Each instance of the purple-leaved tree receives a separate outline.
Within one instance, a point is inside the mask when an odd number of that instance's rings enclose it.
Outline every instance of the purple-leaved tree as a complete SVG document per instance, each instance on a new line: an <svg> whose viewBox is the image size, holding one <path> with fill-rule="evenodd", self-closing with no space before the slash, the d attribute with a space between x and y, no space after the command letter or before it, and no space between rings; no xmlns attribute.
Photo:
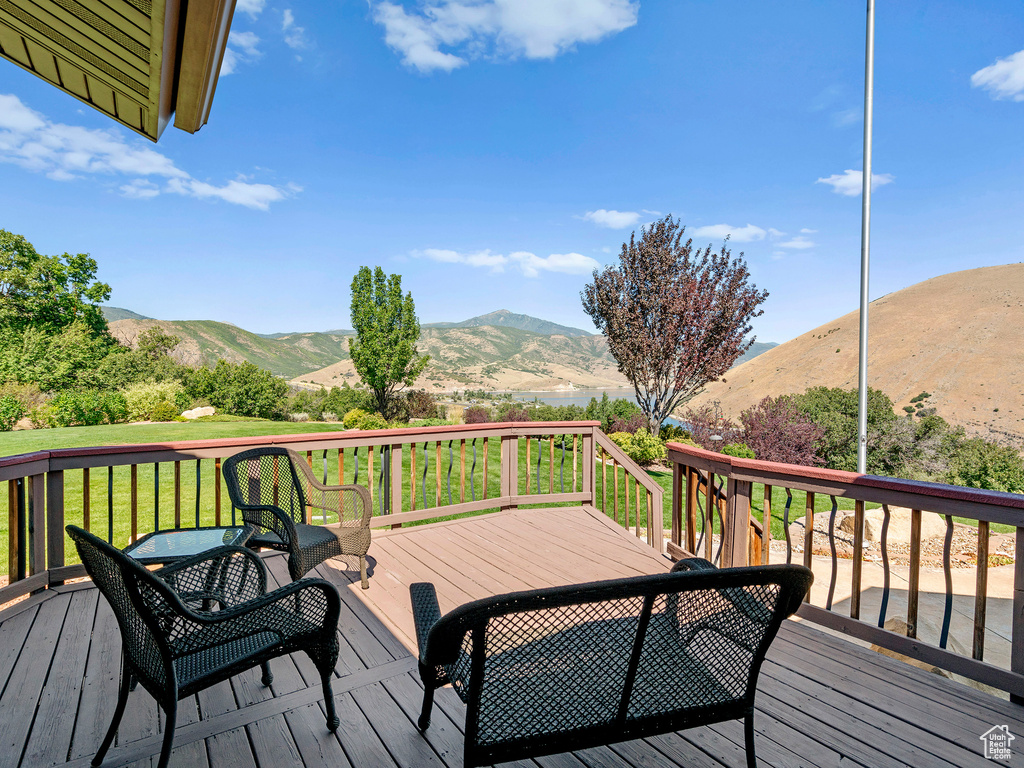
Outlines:
<svg viewBox="0 0 1024 768"><path fill-rule="evenodd" d="M749 282L749 273L741 255L734 259L725 245L716 253L710 247L694 249L692 239L684 239L685 227L668 216L642 229L639 241L634 231L629 242L623 245L618 264L593 273L593 280L581 293L584 309L605 337L619 369L634 386L637 401L655 435L672 411L702 391L708 383L718 379L755 340L746 338L751 331L750 320L763 314L758 307L769 295Z"/></svg>

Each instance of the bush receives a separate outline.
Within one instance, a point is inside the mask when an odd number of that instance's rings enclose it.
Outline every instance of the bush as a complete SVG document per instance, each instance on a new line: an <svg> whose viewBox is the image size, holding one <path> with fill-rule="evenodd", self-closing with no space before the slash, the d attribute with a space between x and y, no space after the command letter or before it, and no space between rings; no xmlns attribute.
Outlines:
<svg viewBox="0 0 1024 768"><path fill-rule="evenodd" d="M640 413L636 413L623 420L617 416L613 416L611 429L613 433L622 432L634 434L641 430L647 429L649 424L647 419Z"/></svg>
<svg viewBox="0 0 1024 768"><path fill-rule="evenodd" d="M489 410L481 406L473 406L466 409L463 414L465 424L470 424L487 423L491 421Z"/></svg>
<svg viewBox="0 0 1024 768"><path fill-rule="evenodd" d="M11 431L19 420L25 415L26 409L20 400L13 395L4 395L0 400L0 431Z"/></svg>
<svg viewBox="0 0 1024 768"><path fill-rule="evenodd" d="M749 446L744 443L730 443L722 448L721 453L727 455L734 457L752 459L756 458L755 453Z"/></svg>
<svg viewBox="0 0 1024 768"><path fill-rule="evenodd" d="M180 382L174 381L157 382L137 383L124 388L121 392L126 401L128 416L131 420L168 420L155 418L153 409L162 404L169 405L176 415L191 403Z"/></svg>
<svg viewBox="0 0 1024 768"><path fill-rule="evenodd" d="M411 390L406 393L406 400L408 408L408 415L410 419L434 419L439 417L438 411L439 407L436 398L433 394L421 389L422 390Z"/></svg>
<svg viewBox="0 0 1024 768"><path fill-rule="evenodd" d="M220 359L213 369L204 367L190 371L187 378L186 389L190 398L205 398L220 412L236 415L264 418L279 418L283 417L288 386L285 381L247 361L240 364L236 364Z"/></svg>
<svg viewBox="0 0 1024 768"><path fill-rule="evenodd" d="M174 421L178 415L178 410L168 402L164 401L155 405L151 410L150 419L156 422L163 422Z"/></svg>
<svg viewBox="0 0 1024 768"><path fill-rule="evenodd" d="M45 418L49 425L58 427L77 426L89 426L107 423L117 423L126 420L128 411L126 400L121 393L102 392L95 390L67 390L57 394L46 407L48 414Z"/></svg>
<svg viewBox="0 0 1024 768"><path fill-rule="evenodd" d="M785 396L765 397L758 404L747 409L740 414L740 422L744 427L742 440L760 460L810 466L822 465L817 449L826 429L812 422L810 418L796 407L792 398Z"/></svg>
<svg viewBox="0 0 1024 768"><path fill-rule="evenodd" d="M520 403L504 403L499 406L496 417L496 421L501 422L528 422L532 420L529 411Z"/></svg>
<svg viewBox="0 0 1024 768"><path fill-rule="evenodd" d="M348 411L343 418L342 422L344 427L347 429L354 429L362 418L367 415L366 411L360 408L355 408Z"/></svg>
<svg viewBox="0 0 1024 768"><path fill-rule="evenodd" d="M910 414L914 414L916 412L916 408L912 405L908 405L903 407L903 409L906 413Z"/></svg>
<svg viewBox="0 0 1024 768"><path fill-rule="evenodd" d="M664 424L659 431L659 438L664 442L670 441L681 442L685 442L696 445L691 439L690 431L681 426L669 424Z"/></svg>
<svg viewBox="0 0 1024 768"><path fill-rule="evenodd" d="M329 411L323 411L321 414L321 419L325 422L338 422L339 418L337 414Z"/></svg>
<svg viewBox="0 0 1024 768"><path fill-rule="evenodd" d="M665 446L659 438L653 436L645 430L640 430L635 433L619 432L612 433L609 437L634 461L642 466L646 466L666 457Z"/></svg>
<svg viewBox="0 0 1024 768"><path fill-rule="evenodd" d="M360 430L378 430L388 428L388 423L381 414L372 413L362 415L357 423L356 428Z"/></svg>
<svg viewBox="0 0 1024 768"><path fill-rule="evenodd" d="M291 422L308 422L310 419L310 413L298 412L300 413L288 413L287 420Z"/></svg>
<svg viewBox="0 0 1024 768"><path fill-rule="evenodd" d="M454 424L451 421L438 418L432 419L424 419L416 422L416 427L422 427L447 426Z"/></svg>

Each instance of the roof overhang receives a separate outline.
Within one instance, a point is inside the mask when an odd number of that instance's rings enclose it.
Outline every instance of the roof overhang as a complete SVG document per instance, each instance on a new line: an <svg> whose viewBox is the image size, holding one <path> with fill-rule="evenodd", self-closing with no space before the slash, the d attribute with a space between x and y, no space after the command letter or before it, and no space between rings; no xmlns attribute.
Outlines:
<svg viewBox="0 0 1024 768"><path fill-rule="evenodd" d="M235 0L0 0L0 54L153 141L157 141L173 115L175 127L193 133L207 123L230 28Z"/></svg>

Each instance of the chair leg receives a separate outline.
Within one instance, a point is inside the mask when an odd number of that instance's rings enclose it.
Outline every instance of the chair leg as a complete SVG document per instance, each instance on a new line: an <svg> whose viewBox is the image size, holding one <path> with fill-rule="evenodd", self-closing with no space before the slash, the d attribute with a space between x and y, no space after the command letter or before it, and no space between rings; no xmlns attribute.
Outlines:
<svg viewBox="0 0 1024 768"><path fill-rule="evenodd" d="M360 558L360 565L361 587L363 589L368 589L369 586L367 576L367 563L365 555L361 555Z"/></svg>
<svg viewBox="0 0 1024 768"><path fill-rule="evenodd" d="M129 692L134 686L133 676L130 672L126 664L122 664L122 671L117 702L114 714L107 732L99 749L92 761L91 766L99 766L112 743L125 710Z"/></svg>
<svg viewBox="0 0 1024 768"><path fill-rule="evenodd" d="M177 701L175 699L169 706L165 707L165 713L166 717L165 730L159 762L157 768L167 768L172 748L176 723L176 719Z"/></svg>
<svg viewBox="0 0 1024 768"><path fill-rule="evenodd" d="M418 727L422 732L429 728L435 689L431 686L426 684L424 691L424 696L421 713L417 723Z"/></svg>
<svg viewBox="0 0 1024 768"><path fill-rule="evenodd" d="M271 670L269 662L263 662L261 666L262 670L262 682L264 686L270 686L273 681L273 674Z"/></svg>
<svg viewBox="0 0 1024 768"><path fill-rule="evenodd" d="M757 764L754 739L754 723L753 721L754 713L752 708L745 717L744 722L744 728L747 764L747 768L757 768Z"/></svg>
<svg viewBox="0 0 1024 768"><path fill-rule="evenodd" d="M329 730L333 732L336 731L340 724L340 720L336 712L336 708L331 683L331 672L329 671L322 676L322 683L327 719L327 725Z"/></svg>

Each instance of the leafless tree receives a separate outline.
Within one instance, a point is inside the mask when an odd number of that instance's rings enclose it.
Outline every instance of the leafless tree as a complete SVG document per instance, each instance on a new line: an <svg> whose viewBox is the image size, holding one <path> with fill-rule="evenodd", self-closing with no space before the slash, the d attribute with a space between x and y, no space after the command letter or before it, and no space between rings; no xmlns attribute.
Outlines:
<svg viewBox="0 0 1024 768"><path fill-rule="evenodd" d="M657 434L664 419L677 407L699 394L708 383L717 380L755 340L746 336L751 332L750 320L763 314L758 307L769 295L749 282L749 272L742 256L733 258L725 243L717 253L709 247L695 250L692 239L684 239L685 227L669 215L642 229L639 241L635 232L622 248L618 264L593 273L593 280L581 293L584 309L605 336L620 370L634 386L637 401L650 423L652 434Z"/></svg>

